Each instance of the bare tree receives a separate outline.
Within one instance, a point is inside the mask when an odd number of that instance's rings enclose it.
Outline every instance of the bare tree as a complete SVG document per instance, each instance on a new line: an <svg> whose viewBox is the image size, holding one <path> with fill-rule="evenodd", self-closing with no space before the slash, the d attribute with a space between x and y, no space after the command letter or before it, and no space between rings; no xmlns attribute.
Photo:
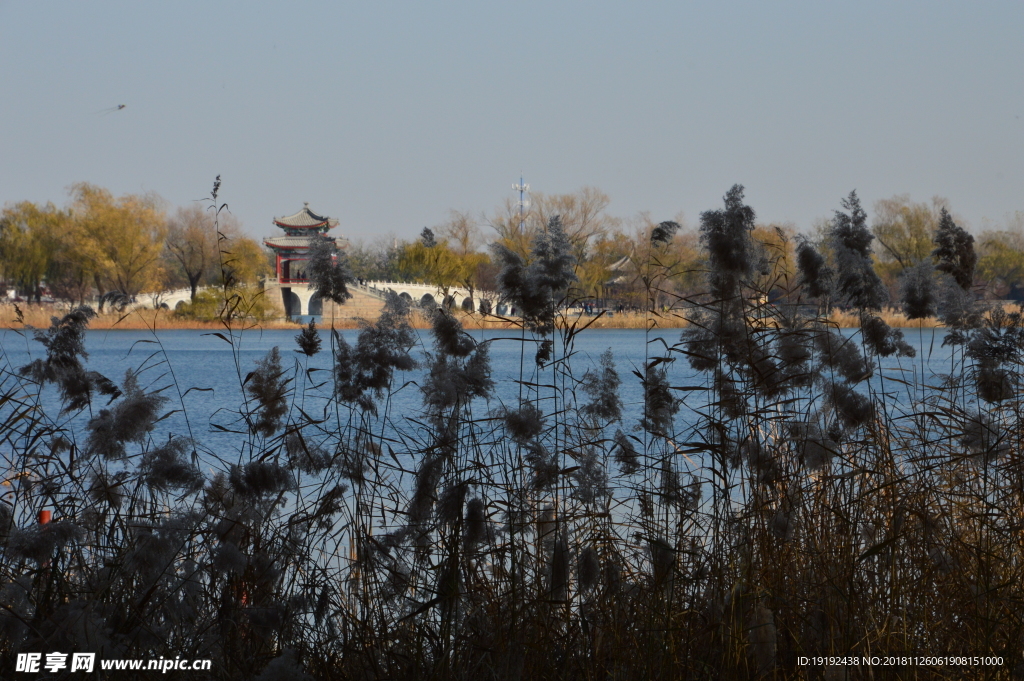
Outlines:
<svg viewBox="0 0 1024 681"><path fill-rule="evenodd" d="M530 247L537 220L530 206L521 208L517 202L507 198L495 216L490 222L490 226L494 229L498 236L497 241L513 252L523 257L527 257L530 251Z"/></svg>
<svg viewBox="0 0 1024 681"><path fill-rule="evenodd" d="M500 242L506 247L524 257L528 254L531 241L539 231L543 231L553 217L559 216L565 233L571 243L577 262L582 262L587 256L589 246L619 224L618 220L604 213L610 201L607 194L594 187L584 187L572 194L548 195L538 192L530 193L530 206L520 216L518 201L507 200L499 213L491 222L491 226L497 231Z"/></svg>
<svg viewBox="0 0 1024 681"><path fill-rule="evenodd" d="M585 257L588 246L592 240L606 234L608 230L617 225L619 221L604 212L610 202L609 196L595 187L586 186L571 194L547 195L536 193L531 195L535 215L540 224L545 225L555 216L559 216L564 230L571 243L578 261Z"/></svg>
<svg viewBox="0 0 1024 681"><path fill-rule="evenodd" d="M477 251L480 244L480 231L475 218L467 212L452 210L448 222L437 228L437 232L442 238L446 239L453 252L460 256L464 256Z"/></svg>
<svg viewBox="0 0 1024 681"><path fill-rule="evenodd" d="M198 204L185 207L180 207L168 221L165 250L170 259L181 271L191 289L191 298L194 303L200 283L214 281L220 277L220 263L219 251L227 251L234 242L241 238L241 228L237 220L229 214L223 213L220 218L220 230L222 238L218 237L213 215Z"/></svg>
<svg viewBox="0 0 1024 681"><path fill-rule="evenodd" d="M217 239L212 216L198 204L186 207L179 207L173 216L168 220L168 234L165 244L166 251L180 268L186 279L191 290L191 301L195 302L199 284L210 266L217 258Z"/></svg>

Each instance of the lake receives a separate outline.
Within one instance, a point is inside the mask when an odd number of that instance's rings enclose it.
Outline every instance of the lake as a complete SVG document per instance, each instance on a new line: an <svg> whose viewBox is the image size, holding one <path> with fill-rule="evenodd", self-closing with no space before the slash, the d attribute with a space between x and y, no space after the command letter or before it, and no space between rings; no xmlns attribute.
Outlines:
<svg viewBox="0 0 1024 681"><path fill-rule="evenodd" d="M248 331L236 337L234 347L209 331L171 330L154 334L143 331L96 330L87 332L87 367L121 383L128 368L140 373L140 383L147 391L165 387L166 411L179 410L160 422L151 437L159 441L171 434L193 436L200 450L228 462L240 457L241 436L221 431L216 426L236 428L237 410L243 401L242 380L275 345L280 348L284 366L293 371L294 385L302 385L305 375L328 384L307 394L302 408L309 414L321 410L330 389L330 336L321 330L325 350L310 359L294 351L296 330ZM633 371L641 371L646 357L664 355L664 348L679 341L680 330L650 332L627 329L599 329L582 332L575 340L575 350L569 362L576 378L597 365L599 356L610 348L622 382L621 397L625 408L623 429L628 431L641 416L643 405L642 385ZM493 398L475 408L478 416L506 405L517 405L522 390L520 368L525 349L523 380L530 383L551 384L551 368L538 375L533 359L535 343L523 343L517 332L506 330L477 330L469 333L479 341L489 341L493 380L497 383ZM907 341L923 354L926 376L949 369L950 349L941 347L942 330L904 329ZM9 372L44 354L42 346L27 335L7 330L0 332L0 363ZM418 386L423 369L397 374L391 408L392 417L416 417L421 411L421 395ZM702 379L681 359L670 367L671 386L703 385ZM680 393L685 400L676 422L681 426L694 421L694 410L704 406L698 393ZM885 361L882 375L921 368L920 358ZM55 389L48 387L41 398L47 414L55 418L59 405ZM892 400L906 400L905 387L890 381L883 387ZM417 331L420 342L413 354L420 360L430 348L429 332ZM89 414L83 414L72 421L77 437L82 438ZM340 332L350 344L355 344L358 329ZM882 386L877 375L872 381L875 390ZM93 410L101 409L103 402L97 399ZM556 356L564 352L556 343ZM306 368L325 370L306 373ZM847 336L857 331L843 330Z"/></svg>

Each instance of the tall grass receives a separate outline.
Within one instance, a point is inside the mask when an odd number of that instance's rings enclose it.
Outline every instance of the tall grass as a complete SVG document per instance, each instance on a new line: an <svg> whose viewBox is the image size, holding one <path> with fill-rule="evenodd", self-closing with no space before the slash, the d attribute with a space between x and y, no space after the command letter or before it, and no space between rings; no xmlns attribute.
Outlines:
<svg viewBox="0 0 1024 681"><path fill-rule="evenodd" d="M787 281L774 265L778 257L750 239L754 215L735 186L721 208L702 214L708 293L677 303L689 322L677 343L650 342L646 361L631 377L608 352L584 367L575 343L589 321L566 312L575 301L573 263L559 223L552 222L527 256L498 251L503 293L522 312L517 333L482 342L445 309L430 313L430 346L419 348L406 302L391 295L379 320L364 323L355 341L307 326L292 349L275 349L249 367L233 352L244 400L218 428L235 436L233 452L205 453L191 435L154 440L156 423L183 404L169 361L159 350L118 382L88 371L83 343L92 311L79 307L42 330L28 329L45 354L24 368L4 363L0 375L4 485L0 499L0 665L8 671L17 651L94 651L104 658L212 658L214 679L596 679L835 678L835 671L797 665L800 655L999 655L1003 666L854 670L857 678L1006 678L1024 654L1020 364L1024 323L1021 313L980 309L942 268L933 276L954 352L947 374L926 374L907 341L878 314L882 296L863 265L871 250L855 195L846 200L832 227L833 264L805 250L800 281ZM488 359L491 342L518 343L523 357L517 400L503 404L497 397ZM644 402L640 419L629 423L619 389L628 380L640 381ZM645 276L652 301L663 299L656 253L672 224L662 223ZM345 265L322 260L324 290L344 300ZM854 307L858 332L840 334L828 314L839 304ZM393 397L413 389L422 395L419 413L394 413ZM244 334L227 319L219 337L235 349ZM797 303L768 306L766 293L781 287ZM61 413L43 410L45 391L58 391ZM308 365L320 353L331 353L330 375ZM651 309L644 324L653 329L665 313ZM71 418L84 412L88 425L76 431ZM38 524L41 510L53 511L53 523Z"/></svg>

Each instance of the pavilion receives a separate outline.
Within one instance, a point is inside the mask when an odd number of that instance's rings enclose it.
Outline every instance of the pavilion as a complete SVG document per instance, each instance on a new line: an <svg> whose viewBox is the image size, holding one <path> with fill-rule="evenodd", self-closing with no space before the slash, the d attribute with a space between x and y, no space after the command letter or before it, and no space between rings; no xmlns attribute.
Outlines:
<svg viewBox="0 0 1024 681"><path fill-rule="evenodd" d="M300 211L290 216L273 219L273 224L284 230L285 235L265 238L263 243L274 252L276 257L276 277L278 285L301 284L307 283L305 267L308 257L308 251L312 239L319 235L324 234L338 225L337 219L316 214L310 210L307 201ZM336 247L341 251L348 243L342 238L335 238Z"/></svg>

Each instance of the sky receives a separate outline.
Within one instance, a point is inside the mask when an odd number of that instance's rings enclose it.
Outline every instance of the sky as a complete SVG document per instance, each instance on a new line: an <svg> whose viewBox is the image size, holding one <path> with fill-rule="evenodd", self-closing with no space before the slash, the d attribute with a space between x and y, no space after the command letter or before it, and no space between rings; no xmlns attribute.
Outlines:
<svg viewBox="0 0 1024 681"><path fill-rule="evenodd" d="M645 212L656 222L683 214L692 225L737 182L762 222L791 222L802 232L840 207L840 199L856 188L868 211L875 201L908 192L915 202L945 196L956 215L975 231L1024 207L1024 2L924 2L614 2L313 2L148 2L0 0L0 201L67 202L69 185L87 181L121 194L156 192L174 207L208 196L215 176L222 177L221 198L253 237L271 235L273 217L295 213L307 201L313 210L340 219L339 235L368 242L389 235L407 239L448 219L451 209L493 216L521 175L534 191L560 195L591 185L610 195L609 213L627 220Z"/></svg>

